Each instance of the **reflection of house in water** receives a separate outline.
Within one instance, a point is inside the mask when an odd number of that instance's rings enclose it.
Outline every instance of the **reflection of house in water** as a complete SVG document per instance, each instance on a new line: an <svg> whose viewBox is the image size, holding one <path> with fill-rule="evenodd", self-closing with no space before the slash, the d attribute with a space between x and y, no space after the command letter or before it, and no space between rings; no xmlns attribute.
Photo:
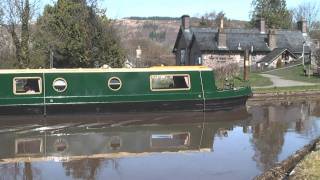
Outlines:
<svg viewBox="0 0 320 180"><path fill-rule="evenodd" d="M313 121L310 120L310 116L314 113L318 111L320 107L318 103L306 102L291 102L288 101L283 103L279 102L278 104L274 103L271 105L256 106L252 107L248 110L252 115L253 119L252 123L252 137L251 141L254 146L255 151L254 158L261 170L265 170L273 166L274 162L278 162L278 156L282 150L284 142L284 137L287 131L293 130L299 133L308 133L307 130L312 130L311 126L312 126Z"/></svg>
<svg viewBox="0 0 320 180"><path fill-rule="evenodd" d="M252 123L253 126L260 125L267 122L269 123L272 122L287 123L289 128L300 130L302 126L306 126L311 121L307 121L309 120L310 116L315 115L320 111L320 107L319 103L315 102L293 102L288 101L284 102L280 102L274 103L270 105L256 106L250 107L248 110L254 120Z"/></svg>

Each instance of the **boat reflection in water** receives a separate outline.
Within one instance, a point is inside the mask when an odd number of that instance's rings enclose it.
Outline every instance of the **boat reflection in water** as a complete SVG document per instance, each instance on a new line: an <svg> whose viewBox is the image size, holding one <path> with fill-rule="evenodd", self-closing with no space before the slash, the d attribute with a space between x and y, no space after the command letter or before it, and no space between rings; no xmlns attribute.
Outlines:
<svg viewBox="0 0 320 180"><path fill-rule="evenodd" d="M25 119L21 117L17 117L0 122L1 126L0 142L5 148L0 148L0 158L6 162L11 162L27 160L31 157L35 160L59 159L63 160L75 158L90 157L112 157L135 156L152 152L213 151L213 137L217 134L224 134L236 124L240 125L248 123L249 115L244 108L231 111L227 115L223 112L207 113L206 114L197 112L188 113L148 114L141 114L93 116L52 116L44 118L40 118ZM11 125L16 122L20 125Z"/></svg>

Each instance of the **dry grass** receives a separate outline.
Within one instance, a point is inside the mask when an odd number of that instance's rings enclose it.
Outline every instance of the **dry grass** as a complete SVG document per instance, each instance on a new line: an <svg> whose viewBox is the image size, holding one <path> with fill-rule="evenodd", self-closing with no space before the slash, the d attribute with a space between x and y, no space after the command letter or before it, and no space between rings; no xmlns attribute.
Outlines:
<svg viewBox="0 0 320 180"><path fill-rule="evenodd" d="M294 170L296 172L288 179L293 180L319 180L320 178L320 151L315 151L306 156L304 160L298 164Z"/></svg>

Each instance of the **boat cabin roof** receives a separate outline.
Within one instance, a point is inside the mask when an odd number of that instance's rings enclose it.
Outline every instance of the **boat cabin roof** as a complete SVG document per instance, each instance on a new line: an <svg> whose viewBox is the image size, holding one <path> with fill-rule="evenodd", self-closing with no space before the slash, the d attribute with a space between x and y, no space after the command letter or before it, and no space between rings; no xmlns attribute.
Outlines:
<svg viewBox="0 0 320 180"><path fill-rule="evenodd" d="M8 74L27 73L85 73L106 72L162 72L183 71L212 71L212 69L208 67L204 66L153 66L155 67L145 68L84 68L64 69L54 69L56 68L50 69L0 69L0 74Z"/></svg>

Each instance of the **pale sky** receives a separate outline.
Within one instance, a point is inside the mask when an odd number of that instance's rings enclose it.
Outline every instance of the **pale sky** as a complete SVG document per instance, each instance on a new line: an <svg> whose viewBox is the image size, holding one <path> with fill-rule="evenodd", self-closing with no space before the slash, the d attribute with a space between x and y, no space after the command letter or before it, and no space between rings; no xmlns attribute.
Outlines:
<svg viewBox="0 0 320 180"><path fill-rule="evenodd" d="M107 8L107 16L114 19L133 16L162 16L179 17L185 14L192 16L199 16L207 12L217 11L215 12L224 11L227 17L231 19L245 20L249 20L249 13L251 10L251 4L252 0L100 0L100 4L103 8ZM287 7L291 9L304 2L314 2L320 4L320 0L287 0ZM56 0L43 0L43 5L45 4L54 2Z"/></svg>

